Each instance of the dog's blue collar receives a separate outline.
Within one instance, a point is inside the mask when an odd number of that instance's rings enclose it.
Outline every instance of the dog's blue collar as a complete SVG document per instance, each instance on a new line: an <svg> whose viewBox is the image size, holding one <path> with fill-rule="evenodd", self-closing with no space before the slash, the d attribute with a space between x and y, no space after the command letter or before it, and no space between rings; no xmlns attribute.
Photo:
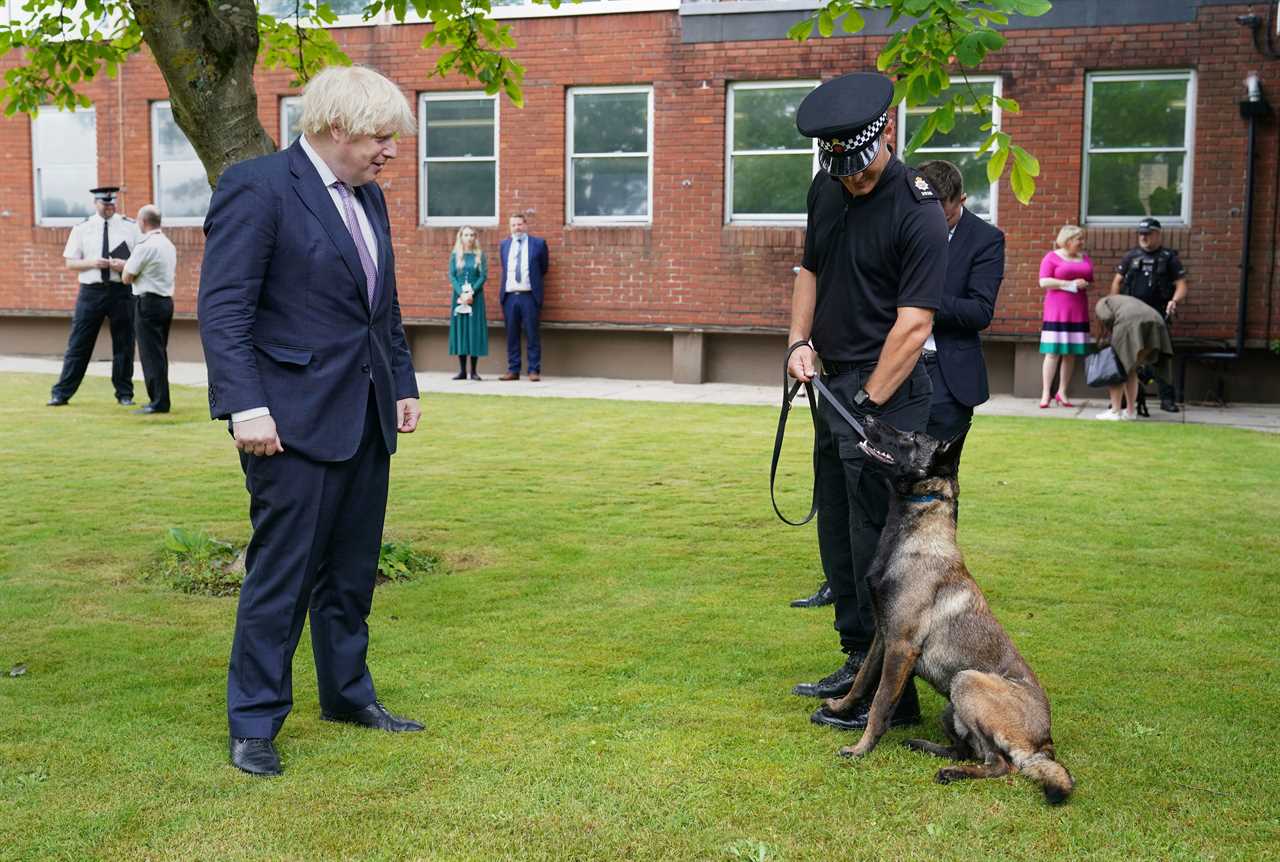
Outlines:
<svg viewBox="0 0 1280 862"><path fill-rule="evenodd" d="M927 495L917 495L905 496L903 499L907 502L920 504L941 501L945 498L936 494L929 494Z"/></svg>

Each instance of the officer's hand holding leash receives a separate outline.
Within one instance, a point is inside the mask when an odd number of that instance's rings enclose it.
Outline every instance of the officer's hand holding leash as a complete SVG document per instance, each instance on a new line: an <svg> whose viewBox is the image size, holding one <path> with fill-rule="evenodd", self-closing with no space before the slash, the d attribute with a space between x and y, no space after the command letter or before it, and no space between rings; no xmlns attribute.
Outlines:
<svg viewBox="0 0 1280 862"><path fill-rule="evenodd" d="M811 345L807 342L801 341L791 347L787 364L787 372L791 378L804 382L810 382L816 375L815 359L816 355Z"/></svg>

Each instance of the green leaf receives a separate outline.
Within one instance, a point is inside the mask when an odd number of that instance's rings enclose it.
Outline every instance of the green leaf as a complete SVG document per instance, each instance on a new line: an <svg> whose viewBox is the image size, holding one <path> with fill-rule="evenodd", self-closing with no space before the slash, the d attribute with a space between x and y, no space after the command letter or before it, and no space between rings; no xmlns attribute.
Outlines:
<svg viewBox="0 0 1280 862"><path fill-rule="evenodd" d="M816 26L816 22L812 17L803 19L792 26L787 32L787 38L796 41L804 41L812 36Z"/></svg>
<svg viewBox="0 0 1280 862"><path fill-rule="evenodd" d="M974 31L963 38L955 45L954 52L957 59L962 66L975 67L981 63L985 51L980 36L980 31Z"/></svg>
<svg viewBox="0 0 1280 862"><path fill-rule="evenodd" d="M1008 149L999 149L991 157L988 162L986 171L989 183L995 183L999 178L1003 172L1009 153Z"/></svg>
<svg viewBox="0 0 1280 862"><path fill-rule="evenodd" d="M1013 6L1018 14L1031 17L1038 17L1043 15L1051 10L1052 4L1046 0L1014 0Z"/></svg>
<svg viewBox="0 0 1280 862"><path fill-rule="evenodd" d="M993 30L984 30L975 31L987 52L999 50L1005 43L1005 38L999 33Z"/></svg>
<svg viewBox="0 0 1280 862"><path fill-rule="evenodd" d="M1015 161L1010 178L1010 184L1016 198L1024 205L1029 204L1034 194L1036 187L1034 179L1022 169L1020 165Z"/></svg>
<svg viewBox="0 0 1280 862"><path fill-rule="evenodd" d="M824 37L830 37L834 31L834 24L830 12L824 8L819 14L818 21L818 31Z"/></svg>
<svg viewBox="0 0 1280 862"><path fill-rule="evenodd" d="M1040 166L1038 161L1032 155L1022 148L1018 146L1011 146L1011 150L1014 156L1016 166L1028 175L1032 177L1040 176Z"/></svg>
<svg viewBox="0 0 1280 862"><path fill-rule="evenodd" d="M861 14L855 9L851 9L842 17L842 28L849 33L857 33L864 29L865 25L865 20Z"/></svg>

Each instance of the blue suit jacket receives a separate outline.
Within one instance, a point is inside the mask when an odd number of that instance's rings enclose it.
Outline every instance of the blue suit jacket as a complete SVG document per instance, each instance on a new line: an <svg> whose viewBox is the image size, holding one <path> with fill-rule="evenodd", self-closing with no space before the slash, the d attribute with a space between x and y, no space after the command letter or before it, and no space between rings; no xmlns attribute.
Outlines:
<svg viewBox="0 0 1280 862"><path fill-rule="evenodd" d="M214 419L227 419L235 412L265 405L269 408L284 447L316 461L339 461L353 457L359 445L373 385L383 438L389 452L396 451L396 400L419 395L398 305L389 221L382 191L374 181L354 190L377 236L377 282L372 309L368 302L365 276L351 235L300 142L285 151L235 164L222 173L204 224L206 240L198 298L198 318L209 378L210 413Z"/></svg>
<svg viewBox="0 0 1280 862"><path fill-rule="evenodd" d="M543 302L543 287L544 277L549 265L549 252L546 240L527 234L527 250L530 286L536 305L540 308ZM499 303L505 305L506 295L506 272L510 247L512 240L509 236L500 243L500 257L502 268L502 278L499 293Z"/></svg>
<svg viewBox="0 0 1280 862"><path fill-rule="evenodd" d="M933 333L938 352L938 367L945 384L957 401L971 408L989 399L988 377L978 333L990 325L997 296L1004 272L1005 237L1002 231L965 209L948 247L948 266L941 307L935 313Z"/></svg>

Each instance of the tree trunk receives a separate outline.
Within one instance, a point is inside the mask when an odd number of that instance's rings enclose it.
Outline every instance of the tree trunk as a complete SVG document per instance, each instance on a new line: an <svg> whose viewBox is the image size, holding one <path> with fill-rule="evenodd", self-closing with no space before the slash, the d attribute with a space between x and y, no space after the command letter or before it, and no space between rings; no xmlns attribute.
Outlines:
<svg viewBox="0 0 1280 862"><path fill-rule="evenodd" d="M168 85L175 122L186 135L206 169L211 187L215 187L222 172L229 166L243 160L273 152L277 147L259 122L253 76L259 45L256 3L252 0L129 0L145 40Z"/></svg>

